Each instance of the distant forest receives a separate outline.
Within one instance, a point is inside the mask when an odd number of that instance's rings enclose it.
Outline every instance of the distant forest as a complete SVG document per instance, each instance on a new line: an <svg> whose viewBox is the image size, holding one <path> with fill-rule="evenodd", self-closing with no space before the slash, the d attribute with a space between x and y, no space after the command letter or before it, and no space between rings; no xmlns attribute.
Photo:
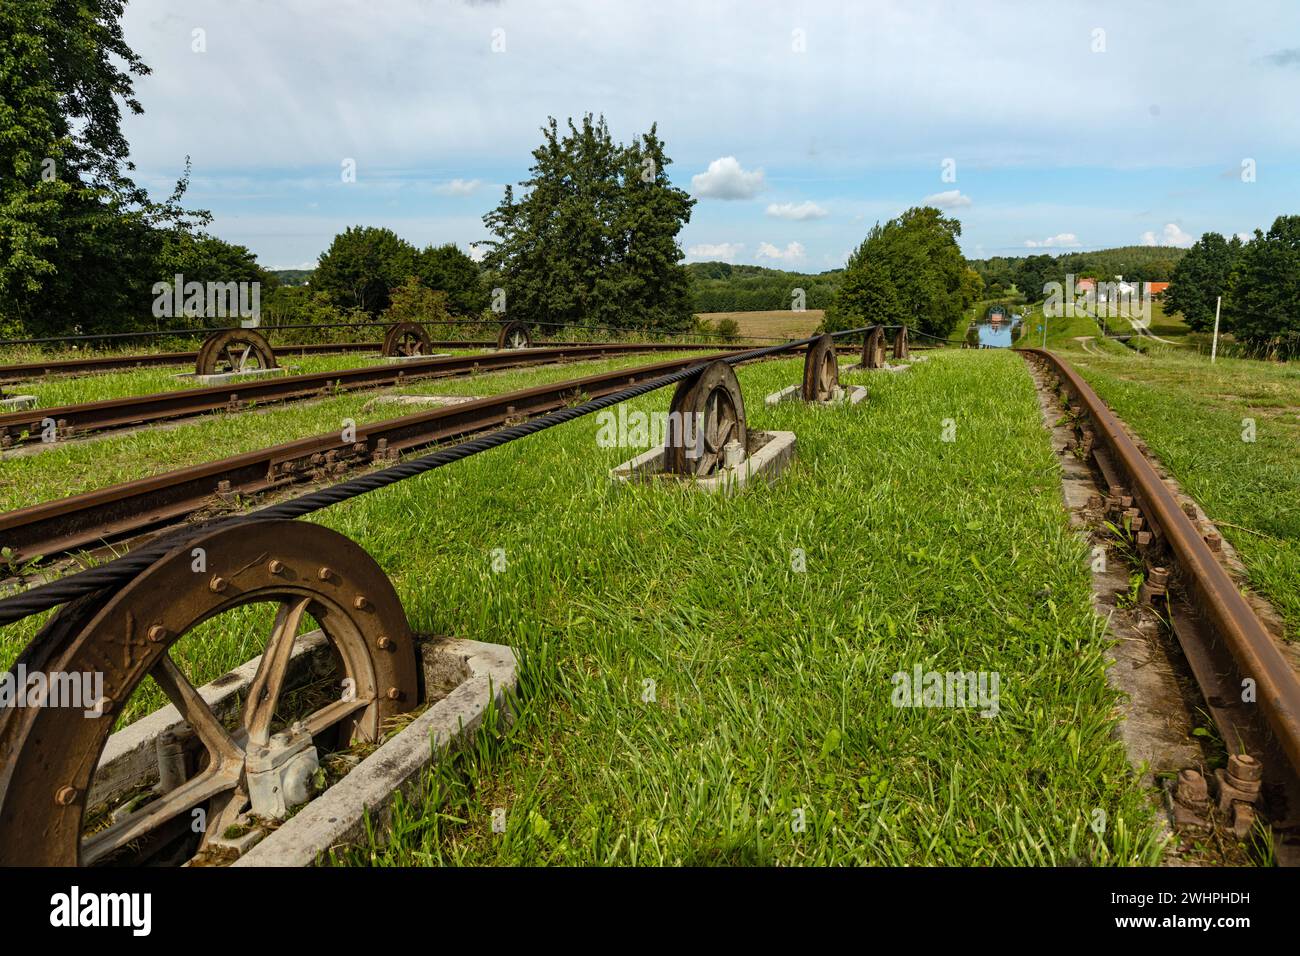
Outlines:
<svg viewBox="0 0 1300 956"><path fill-rule="evenodd" d="M1014 284L1023 293L1025 284L1017 281L1017 276L1030 277L1035 284L1043 277L1061 282L1067 273L1079 278L1111 279L1118 276L1137 281L1170 281L1178 263L1186 253L1185 249L1167 246L1125 246L1087 252L1035 253L1012 257L997 256L986 259L972 259L967 262L984 280L986 297L996 298L1010 290Z"/></svg>
<svg viewBox="0 0 1300 956"><path fill-rule="evenodd" d="M804 307L808 309L826 309L831 303L843 273L842 269L814 274L799 273L751 265L734 265L721 261L690 263L686 267L689 276L695 312L731 312L791 309L795 288L804 291Z"/></svg>

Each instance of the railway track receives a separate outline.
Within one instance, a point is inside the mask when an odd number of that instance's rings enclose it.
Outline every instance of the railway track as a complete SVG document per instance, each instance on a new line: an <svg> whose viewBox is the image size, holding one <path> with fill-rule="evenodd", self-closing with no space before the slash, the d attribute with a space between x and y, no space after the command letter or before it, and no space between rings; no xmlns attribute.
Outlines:
<svg viewBox="0 0 1300 956"><path fill-rule="evenodd" d="M124 428L217 412L230 412L268 403L298 401L346 391L385 387L423 379L457 376L481 372L657 351L706 351L716 346L676 346L659 343L599 343L489 352L475 355L420 359L343 370L238 382L234 384L180 390L41 409L35 408L0 415L0 448L43 442L47 444L92 432Z"/></svg>
<svg viewBox="0 0 1300 956"><path fill-rule="evenodd" d="M228 509L234 502L303 483L333 480L348 471L395 459L404 453L455 438L462 438L564 407L580 396L598 398L654 377L727 356L727 351L709 355L679 358L496 395L415 414L277 445L0 514L0 548L7 548L10 561L24 562L97 546L186 520L199 514ZM523 363L520 353L498 353L504 362Z"/></svg>
<svg viewBox="0 0 1300 956"><path fill-rule="evenodd" d="M1111 523L1129 532L1146 568L1148 581L1155 581L1167 602L1168 619L1229 755L1247 756L1241 765L1257 776L1262 803L1275 834L1274 849L1280 863L1300 866L1300 677L1217 558L1215 551L1116 416L1065 359L1042 349L1025 349L1021 352L1055 378L1077 439L1076 453L1092 462L1109 492L1102 505ZM1256 780L1236 780L1247 792Z"/></svg>

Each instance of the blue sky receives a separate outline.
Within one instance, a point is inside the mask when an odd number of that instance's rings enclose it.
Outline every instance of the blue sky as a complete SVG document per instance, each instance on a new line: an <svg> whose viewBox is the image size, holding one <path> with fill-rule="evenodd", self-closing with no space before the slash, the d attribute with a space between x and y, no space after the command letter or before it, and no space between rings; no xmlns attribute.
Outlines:
<svg viewBox="0 0 1300 956"><path fill-rule="evenodd" d="M467 249L488 236L480 217L500 199L503 184L524 179L545 118L604 113L616 138L627 140L658 121L676 183L700 197L681 239L689 260L717 258L813 271L837 267L873 224L927 199L963 221L963 250L971 257L1153 243L1187 245L1205 231L1247 233L1300 208L1300 8L1296 2L961 2L765 3L431 0L129 0L124 27L128 41L155 71L136 85L146 114L124 120L140 181L163 196L190 155L194 168L188 204L213 210L215 234L248 246L271 268L309 267L337 231L354 224L388 226L416 244L454 242ZM357 164L354 183L341 176L346 159Z"/></svg>

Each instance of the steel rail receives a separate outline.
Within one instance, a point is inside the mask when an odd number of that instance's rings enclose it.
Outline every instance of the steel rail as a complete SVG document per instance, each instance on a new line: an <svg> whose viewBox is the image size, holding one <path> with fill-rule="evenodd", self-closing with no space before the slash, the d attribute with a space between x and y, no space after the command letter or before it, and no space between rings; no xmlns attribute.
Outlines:
<svg viewBox="0 0 1300 956"><path fill-rule="evenodd" d="M53 438L62 439L92 431L102 431L209 413L243 409L256 404L302 400L332 393L402 384L409 381L612 356L659 351L701 351L701 347L665 347L660 343L603 343L488 352L467 356L416 359L351 369L245 381L219 386L179 390L40 409L34 408L0 415L0 447L45 441L47 423L54 423Z"/></svg>
<svg viewBox="0 0 1300 956"><path fill-rule="evenodd" d="M1098 436L1127 475L1134 498L1140 503L1143 516L1158 529L1182 572L1191 597L1215 636L1227 649L1241 676L1255 680L1258 702L1275 739L1290 764L1292 773L1300 776L1300 679L1277 645L1174 496L1113 413L1066 360L1048 351L1029 348L1018 351L1046 362L1087 411Z"/></svg>
<svg viewBox="0 0 1300 956"><path fill-rule="evenodd" d="M441 467L640 396L699 374L714 357L704 357L665 374L577 404L559 408L538 417L485 434L255 511L171 532L159 540L101 565L37 585L15 595L0 598L0 624L7 624L110 587L120 586L198 533L225 522L296 518ZM806 347L816 339L810 338L723 355L719 359L733 366ZM854 329L830 334L835 338L864 333L868 329ZM621 370L630 379L641 369Z"/></svg>
<svg viewBox="0 0 1300 956"><path fill-rule="evenodd" d="M655 376L734 354L723 352L703 357L691 356L495 395L375 423L355 426L355 433L335 432L309 437L59 499L0 514L0 547L7 548L11 561L25 561L62 554L184 520L226 502L308 481L332 479L346 471L395 458L402 453L435 443L487 431L515 419L532 417L567 405L578 396L603 396Z"/></svg>

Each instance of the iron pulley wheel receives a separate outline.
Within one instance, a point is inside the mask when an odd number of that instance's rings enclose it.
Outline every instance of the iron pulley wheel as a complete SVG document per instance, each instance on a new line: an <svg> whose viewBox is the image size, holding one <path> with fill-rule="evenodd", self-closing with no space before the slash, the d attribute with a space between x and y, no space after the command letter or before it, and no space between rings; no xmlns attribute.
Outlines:
<svg viewBox="0 0 1300 956"><path fill-rule="evenodd" d="M244 372L277 368L274 352L266 338L258 331L250 329L235 329L214 333L205 340L199 351L196 364L196 374L203 375Z"/></svg>
<svg viewBox="0 0 1300 956"><path fill-rule="evenodd" d="M876 325L866 334L861 361L862 367L868 369L878 369L884 367L886 354L884 330L882 326Z"/></svg>
<svg viewBox="0 0 1300 956"><path fill-rule="evenodd" d="M893 358L896 362L908 359L910 355L908 329L906 325L901 325L896 332L893 341Z"/></svg>
<svg viewBox="0 0 1300 956"><path fill-rule="evenodd" d="M521 321L513 320L504 324L499 332L497 345L499 349L521 349L531 347L532 341L527 325Z"/></svg>
<svg viewBox="0 0 1300 956"><path fill-rule="evenodd" d="M824 334L810 344L806 352L801 394L804 400L810 402L828 402L833 400L839 388L838 363L834 339L830 334Z"/></svg>
<svg viewBox="0 0 1300 956"><path fill-rule="evenodd" d="M194 538L153 564L124 587L87 596L58 610L14 665L53 676L102 674L99 699L89 705L10 708L0 721L0 861L11 864L68 866L144 860L150 852L189 857L249 823L251 774L284 755L284 741L333 751L381 739L384 722L418 703L415 645L400 602L387 577L363 549L337 532L304 521L236 523ZM156 781L122 794L120 782L96 771L115 724L133 695L147 686L149 677L183 720L167 732L182 735L186 753L169 776L160 762ZM213 639L241 642L262 652L246 693L223 710L210 706L180 665L198 658ZM327 645L319 650L328 671L305 689L289 681L295 638L306 620L314 621Z"/></svg>
<svg viewBox="0 0 1300 956"><path fill-rule="evenodd" d="M389 327L383 340L382 355L386 357L406 357L428 355L433 351L430 336L423 326L415 322L398 322Z"/></svg>
<svg viewBox="0 0 1300 956"><path fill-rule="evenodd" d="M749 447L743 396L734 371L727 362L717 361L709 365L697 376L678 383L671 403L665 450L665 470L675 474L709 477L725 466L725 449L729 442L737 442L742 454Z"/></svg>

